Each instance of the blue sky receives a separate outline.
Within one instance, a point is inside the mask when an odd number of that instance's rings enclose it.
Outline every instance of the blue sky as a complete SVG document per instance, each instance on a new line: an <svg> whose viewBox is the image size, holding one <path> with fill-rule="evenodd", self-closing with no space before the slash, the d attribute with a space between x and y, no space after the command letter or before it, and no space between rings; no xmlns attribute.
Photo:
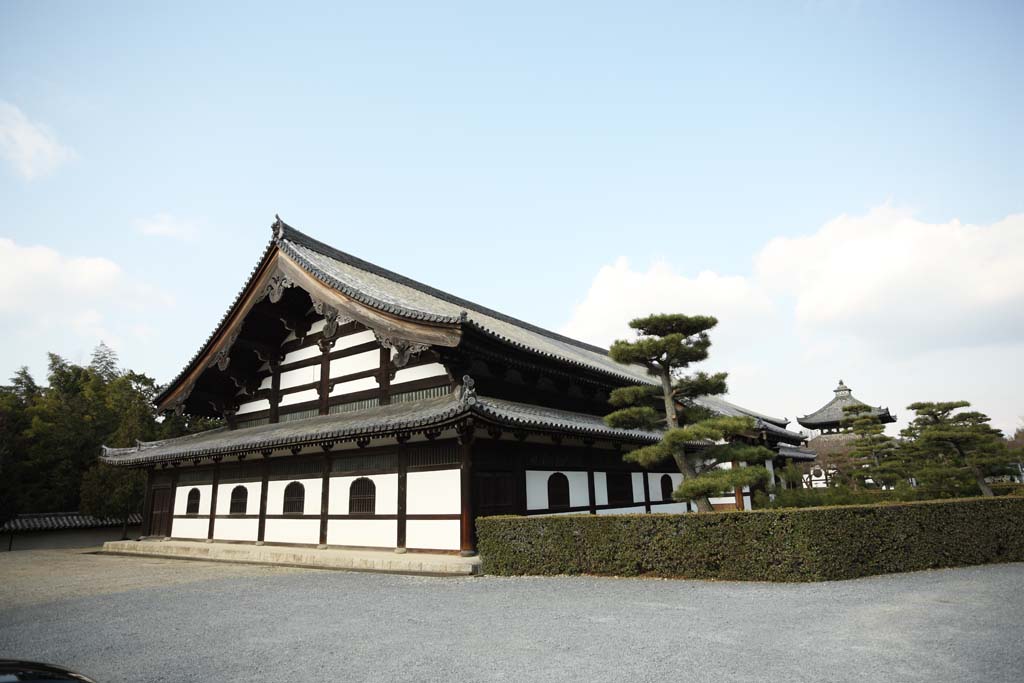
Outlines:
<svg viewBox="0 0 1024 683"><path fill-rule="evenodd" d="M622 317L657 307L720 315L724 340L716 360L734 373L733 398L788 417L818 408L841 375L863 399L900 409L912 400L967 397L1010 430L1024 413L1007 373L1024 345L1024 295L1011 268L1022 233L1024 116L1024 7L1018 3L893 3L836 1L784 3L587 3L426 6L422 3L251 5L6 2L0 5L0 193L9 275L3 287L3 376L25 363L42 376L47 348L83 361L101 336L114 344L125 363L165 381L193 354L239 288L268 240L275 212L293 225L356 255L532 322L605 343L618 334ZM810 262L838 262L839 303L821 303L820 293L833 286L829 274L806 269ZM954 302L920 322L908 325L907 310L932 299ZM904 269L889 250L884 234L897 235L914 267ZM949 280L959 252L970 254L962 286ZM842 230L875 234L876 240L851 245L835 235ZM678 286L678 299L646 292L642 283ZM620 298L602 314L592 300L597 289Z"/></svg>

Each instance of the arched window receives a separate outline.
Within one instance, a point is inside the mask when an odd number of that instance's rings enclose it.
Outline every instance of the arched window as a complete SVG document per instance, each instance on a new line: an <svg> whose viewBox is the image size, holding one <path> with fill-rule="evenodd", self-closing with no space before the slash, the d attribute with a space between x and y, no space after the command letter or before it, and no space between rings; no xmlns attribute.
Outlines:
<svg viewBox="0 0 1024 683"><path fill-rule="evenodd" d="M302 514L304 511L304 488L302 484L298 482L291 482L286 487L284 491L283 510L283 514Z"/></svg>
<svg viewBox="0 0 1024 683"><path fill-rule="evenodd" d="M673 498L673 493L674 489L671 476L667 474L663 474L660 479L660 484L662 499L664 501L671 501Z"/></svg>
<svg viewBox="0 0 1024 683"><path fill-rule="evenodd" d="M200 492L198 488L192 488L189 493L187 499L186 514L199 514L200 498Z"/></svg>
<svg viewBox="0 0 1024 683"><path fill-rule="evenodd" d="M360 477L351 483L349 495L349 515L373 515L375 512L375 485L373 481L364 477Z"/></svg>
<svg viewBox="0 0 1024 683"><path fill-rule="evenodd" d="M248 491L245 486L237 486L232 489L230 504L230 514L235 515L244 515L247 510L247 503Z"/></svg>
<svg viewBox="0 0 1024 683"><path fill-rule="evenodd" d="M569 490L569 483L565 474L557 472L550 475L547 482L548 498L548 505L549 509L568 509L570 505Z"/></svg>

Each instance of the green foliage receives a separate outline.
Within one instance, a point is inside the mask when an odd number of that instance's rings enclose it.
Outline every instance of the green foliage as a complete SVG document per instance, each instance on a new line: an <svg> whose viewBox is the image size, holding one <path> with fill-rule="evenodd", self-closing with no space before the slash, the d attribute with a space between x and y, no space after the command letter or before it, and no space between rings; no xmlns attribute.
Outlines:
<svg viewBox="0 0 1024 683"><path fill-rule="evenodd" d="M179 417L160 421L151 402L157 390L154 380L144 375L118 369L116 353L101 344L87 367L73 364L55 354L49 354L48 387L39 387L25 368L20 369L9 385L0 387L0 517L18 512L70 511L79 509L83 475L96 464L101 445L130 446L137 441L172 437L218 425L220 421Z"/></svg>
<svg viewBox="0 0 1024 683"><path fill-rule="evenodd" d="M762 466L750 466L730 469L717 469L708 471L695 478L684 479L673 495L674 499L678 501L686 501L698 498L729 494L737 488L741 488L745 486L754 486L765 481L770 477L766 468ZM762 455L761 462L765 461Z"/></svg>
<svg viewBox="0 0 1024 683"><path fill-rule="evenodd" d="M604 418L605 423L610 427L618 429L638 429L653 430L665 421L653 408L646 406L632 406L615 411Z"/></svg>
<svg viewBox="0 0 1024 683"><path fill-rule="evenodd" d="M1008 445L1001 432L989 425L990 418L981 412L961 410L971 406L965 401L946 402L917 402L907 407L916 413L916 417L901 433L903 440L900 451L912 476L926 487L956 495L973 486L987 496L994 495L985 478L1007 474L1009 466L1020 458Z"/></svg>
<svg viewBox="0 0 1024 683"><path fill-rule="evenodd" d="M143 499L145 487L145 477L141 470L114 467L98 462L83 475L80 492L80 509L82 513L104 518L117 518L124 519L124 528L126 532L128 515L139 510Z"/></svg>
<svg viewBox="0 0 1024 683"><path fill-rule="evenodd" d="M848 482L855 487L867 486L872 487L891 486L907 478L905 463L896 454L897 445L895 440L884 434L885 425L873 414L869 406L855 404L844 408L846 415L843 422L857 437L852 443L850 450L839 462L830 463L838 468L840 478Z"/></svg>
<svg viewBox="0 0 1024 683"><path fill-rule="evenodd" d="M478 544L485 573L504 575L533 575L582 574L792 582L852 579L869 575L978 564L1024 561L1024 498L1008 497L806 509L770 510L708 514L665 515L486 517L477 520Z"/></svg>

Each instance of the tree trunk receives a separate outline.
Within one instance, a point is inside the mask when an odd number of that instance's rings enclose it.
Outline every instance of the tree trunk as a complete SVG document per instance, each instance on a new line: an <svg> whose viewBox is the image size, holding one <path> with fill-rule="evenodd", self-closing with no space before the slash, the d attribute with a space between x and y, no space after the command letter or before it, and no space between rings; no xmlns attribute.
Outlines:
<svg viewBox="0 0 1024 683"><path fill-rule="evenodd" d="M985 480L985 476L979 467L972 465L970 468L982 493L983 496L989 497L993 497L994 495L992 488Z"/></svg>
<svg viewBox="0 0 1024 683"><path fill-rule="evenodd" d="M675 454L674 452L673 457L681 473L683 474L685 479L693 478L697 476L697 472L693 466L687 459L685 454ZM696 504L698 512L713 512L714 509L707 496L701 496L693 500Z"/></svg>
<svg viewBox="0 0 1024 683"><path fill-rule="evenodd" d="M679 427L673 396L670 371L667 367L662 369L661 380L667 426L670 430Z"/></svg>
<svg viewBox="0 0 1024 683"><path fill-rule="evenodd" d="M123 521L122 534L121 540L128 540L128 535L127 533L129 517L126 514Z"/></svg>

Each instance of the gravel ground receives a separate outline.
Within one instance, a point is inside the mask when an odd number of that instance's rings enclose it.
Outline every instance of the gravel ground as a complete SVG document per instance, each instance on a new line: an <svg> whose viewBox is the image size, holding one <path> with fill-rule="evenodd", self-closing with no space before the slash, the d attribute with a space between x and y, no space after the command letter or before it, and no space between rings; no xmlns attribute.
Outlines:
<svg viewBox="0 0 1024 683"><path fill-rule="evenodd" d="M41 589L32 589L33 577L9 568L31 562L27 552L0 555L0 585L14 587L0 592L0 655L60 663L104 681L422 680L612 680L775 681L1021 681L1024 644L1024 564L955 569L819 584L764 584L592 578L432 578L273 568L67 553L62 563L36 562ZM63 573L74 577L67 590L56 577ZM120 592L110 591L131 576Z"/></svg>

